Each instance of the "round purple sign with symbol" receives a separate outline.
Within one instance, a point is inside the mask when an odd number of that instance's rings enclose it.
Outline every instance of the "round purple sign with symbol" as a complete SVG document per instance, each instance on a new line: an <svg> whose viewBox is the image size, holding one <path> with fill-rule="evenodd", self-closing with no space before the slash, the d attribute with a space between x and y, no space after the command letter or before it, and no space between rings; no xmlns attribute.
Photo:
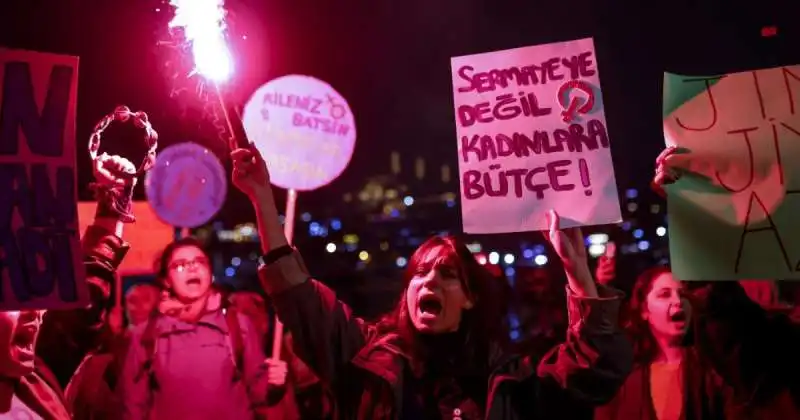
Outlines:
<svg viewBox="0 0 800 420"><path fill-rule="evenodd" d="M225 200L227 191L227 180L225 170L217 157L206 148L194 143L181 143L166 148L159 153L155 165L147 174L145 180L145 189L148 200L156 215L164 222L177 227L192 228L205 224L212 219L221 208Z"/></svg>
<svg viewBox="0 0 800 420"><path fill-rule="evenodd" d="M273 184L283 188L302 191L313 190L330 183L342 173L351 159L356 139L356 129L353 115L347 101L327 83L308 76L288 75L273 80L261 86L253 95L244 108L243 125L249 139L255 144L267 163Z"/></svg>

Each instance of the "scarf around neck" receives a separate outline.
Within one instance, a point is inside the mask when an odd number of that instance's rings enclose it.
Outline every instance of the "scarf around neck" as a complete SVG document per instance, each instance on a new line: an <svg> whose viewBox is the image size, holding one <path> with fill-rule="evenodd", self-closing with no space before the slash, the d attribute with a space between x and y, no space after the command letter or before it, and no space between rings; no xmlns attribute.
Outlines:
<svg viewBox="0 0 800 420"><path fill-rule="evenodd" d="M204 315L218 311L222 306L223 301L221 293L215 292L210 292L206 296L188 304L182 302L171 296L163 298L159 305L159 312L165 315L177 318L188 323L197 323Z"/></svg>

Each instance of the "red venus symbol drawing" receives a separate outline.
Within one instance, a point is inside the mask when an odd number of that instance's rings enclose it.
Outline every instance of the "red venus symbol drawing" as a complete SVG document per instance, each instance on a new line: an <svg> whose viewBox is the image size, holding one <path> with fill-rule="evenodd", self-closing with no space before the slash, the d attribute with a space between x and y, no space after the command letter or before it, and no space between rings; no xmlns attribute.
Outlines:
<svg viewBox="0 0 800 420"><path fill-rule="evenodd" d="M564 83L559 89L558 94L558 99L559 103L564 110L562 112L562 118L564 122L569 123L576 119L578 113L585 114L589 113L595 104L594 92L590 84L582 80L572 80ZM574 89L582 90L587 96L582 102L579 95L570 95Z"/></svg>

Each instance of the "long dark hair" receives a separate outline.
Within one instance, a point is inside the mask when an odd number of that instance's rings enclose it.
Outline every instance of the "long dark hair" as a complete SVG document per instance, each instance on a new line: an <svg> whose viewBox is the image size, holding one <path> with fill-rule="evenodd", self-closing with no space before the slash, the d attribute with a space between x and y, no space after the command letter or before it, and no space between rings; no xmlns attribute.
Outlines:
<svg viewBox="0 0 800 420"><path fill-rule="evenodd" d="M663 274L671 274L670 268L663 266L657 266L648 269L641 273L637 278L632 291L630 299L623 313L623 327L634 345L634 359L636 363L644 365L652 363L658 356L659 348L648 322L642 315L645 310L648 295L651 291L655 280Z"/></svg>
<svg viewBox="0 0 800 420"><path fill-rule="evenodd" d="M403 292L394 310L382 318L377 325L380 334L395 334L399 336L401 345L410 357L424 357L424 352L418 351L419 335L409 317L406 293L409 284L427 255L433 250L439 248L443 250L435 265L449 265L455 268L467 296L475 305L470 309L463 311L459 331L463 333L465 338L463 349L468 354L466 358L473 366L464 368L481 368L486 366L475 366L488 363L492 345L507 346L509 337L503 319L505 306L502 297L503 288L476 259L462 241L452 236L441 237L435 236L427 240L417 248L411 257L403 276L404 284Z"/></svg>

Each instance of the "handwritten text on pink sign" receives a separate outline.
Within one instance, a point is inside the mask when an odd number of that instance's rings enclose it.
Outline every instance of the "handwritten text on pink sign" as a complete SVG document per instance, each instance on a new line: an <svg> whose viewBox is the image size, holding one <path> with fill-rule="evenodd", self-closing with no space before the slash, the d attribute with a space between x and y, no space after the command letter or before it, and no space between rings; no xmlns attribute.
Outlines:
<svg viewBox="0 0 800 420"><path fill-rule="evenodd" d="M620 216L601 95L592 39L452 58L456 122L457 126L462 205L465 232L488 233L545 229L544 213L554 207L572 225L599 224L619 221Z"/></svg>

